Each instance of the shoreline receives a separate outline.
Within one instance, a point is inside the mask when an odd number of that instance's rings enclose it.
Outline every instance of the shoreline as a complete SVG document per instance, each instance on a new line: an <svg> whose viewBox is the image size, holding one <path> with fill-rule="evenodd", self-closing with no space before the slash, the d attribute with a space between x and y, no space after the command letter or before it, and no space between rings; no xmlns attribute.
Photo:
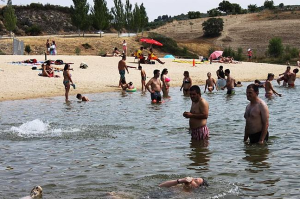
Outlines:
<svg viewBox="0 0 300 199"><path fill-rule="evenodd" d="M8 63L9 62L23 61L27 59L36 59L39 61L44 61L44 55L1 55L1 68L5 71L0 71L0 101L20 100L51 97L64 96L64 92L62 72L57 73L61 78L51 78L38 76L39 70L32 70L30 66L19 65ZM256 79L262 80L266 79L268 73L272 72L276 77L286 69L286 65L279 65L259 63L245 62L237 64L228 64L212 63L196 64L196 67L192 67L192 64L186 63L180 63L172 62L174 59L161 59L166 62L163 66L157 62L153 65L149 64L142 65L147 75L147 82L153 75L153 70L157 69L161 70L168 67L169 75L171 79L171 87L181 87L184 71L189 71L193 84L200 85L205 84L206 77L207 72L211 72L214 79L216 79L216 71L222 64L224 70L230 68L232 77L241 82L252 82ZM71 62L75 71L71 71L73 81L76 85L76 89L71 89L69 95L71 98L78 93L87 94L110 92L114 92L122 90L118 87L119 75L117 65L121 57L81 56L58 55L54 56L48 55L48 59L55 60L60 59L67 63ZM126 80L133 82L139 92L141 89L141 82L140 71L133 68L129 68L129 74L126 73ZM127 65L137 67L137 61L132 57L128 57L126 61ZM79 66L81 62L87 63L88 69L80 69ZM55 67L63 68L63 64L59 66L55 65Z"/></svg>

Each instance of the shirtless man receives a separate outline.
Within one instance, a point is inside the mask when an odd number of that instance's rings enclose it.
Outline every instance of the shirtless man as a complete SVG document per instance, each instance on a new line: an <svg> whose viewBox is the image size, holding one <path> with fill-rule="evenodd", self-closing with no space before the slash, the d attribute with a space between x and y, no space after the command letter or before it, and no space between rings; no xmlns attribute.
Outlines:
<svg viewBox="0 0 300 199"><path fill-rule="evenodd" d="M160 71L158 70L154 70L154 77L150 79L146 85L145 86L147 90L151 93L151 99L153 103L161 103L161 94L162 86L159 76L160 78ZM151 91L149 87L149 86L151 86Z"/></svg>
<svg viewBox="0 0 300 199"><path fill-rule="evenodd" d="M235 84L235 79L230 76L230 71L231 70L227 69L225 71L225 76L227 76L226 83L226 85L221 89L224 90L227 86L227 93L228 95L235 94L234 86L236 83Z"/></svg>
<svg viewBox="0 0 300 199"><path fill-rule="evenodd" d="M122 79L125 79L125 68L128 74L129 74L128 68L125 61L126 61L126 56L122 56L122 60L119 61L118 66L119 73L120 75L119 86L120 88Z"/></svg>
<svg viewBox="0 0 300 199"><path fill-rule="evenodd" d="M274 75L273 73L269 73L268 76L268 78L265 83L265 92L266 90L265 97L267 98L271 98L273 95L273 93L278 96L281 97L282 95L278 93L273 89L272 80L274 80Z"/></svg>
<svg viewBox="0 0 300 199"><path fill-rule="evenodd" d="M289 65L288 65L285 72L281 74L279 74L279 76L283 76L277 79L277 82L280 86L280 81L284 80L282 81L284 81L283 86L286 86L287 80L288 82L288 76L292 73L290 72L291 68Z"/></svg>
<svg viewBox="0 0 300 199"><path fill-rule="evenodd" d="M247 106L245 112L244 117L246 120L245 132L244 137L244 141L245 143L248 139L250 139L250 143L256 143L263 144L265 140L266 142L268 139L269 135L268 131L269 123L269 111L267 106L265 102L258 97L259 91L259 90L258 86L254 84L249 84L246 91L247 98L250 102Z"/></svg>
<svg viewBox="0 0 300 199"><path fill-rule="evenodd" d="M185 118L189 118L189 124L191 131L192 139L197 140L204 140L209 138L209 130L207 126L206 127L209 110L209 105L207 101L203 98L201 96L201 92L199 86L198 86L193 85L190 89L190 97L192 101L192 104L190 112L184 112L183 115Z"/></svg>
<svg viewBox="0 0 300 199"><path fill-rule="evenodd" d="M299 69L294 69L292 74L291 72L288 78L288 87L293 87L296 85L294 83L296 79L296 75L299 71Z"/></svg>
<svg viewBox="0 0 300 199"><path fill-rule="evenodd" d="M205 94L207 87L208 89L209 90L207 91L212 92L216 86L217 91L218 89L216 84L216 80L215 82L214 78L211 77L211 73L209 71L207 74L208 80L207 78L204 92Z"/></svg>

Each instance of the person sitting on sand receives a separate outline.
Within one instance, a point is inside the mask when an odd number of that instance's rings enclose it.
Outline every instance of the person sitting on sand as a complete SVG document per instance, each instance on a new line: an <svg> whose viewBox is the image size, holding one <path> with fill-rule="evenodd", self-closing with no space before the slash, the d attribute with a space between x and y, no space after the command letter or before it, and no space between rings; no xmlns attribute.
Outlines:
<svg viewBox="0 0 300 199"><path fill-rule="evenodd" d="M211 73L209 71L207 74L208 80L207 78L205 88L204 91L205 94L207 87L208 89L208 91L211 92L213 91L216 86L216 88L218 91L215 79L211 77Z"/></svg>
<svg viewBox="0 0 300 199"><path fill-rule="evenodd" d="M279 76L283 76L277 79L277 82L280 86L280 82L283 80L284 81L283 86L286 86L286 84L288 81L288 76L289 76L291 72L290 73L291 67L289 65L288 63L288 65L285 72L281 74L279 74Z"/></svg>
<svg viewBox="0 0 300 199"><path fill-rule="evenodd" d="M143 54L144 47L140 47L140 48L137 52L137 58L139 59L138 63L140 66L141 62L143 64L147 63L146 62L145 58Z"/></svg>
<svg viewBox="0 0 300 199"><path fill-rule="evenodd" d="M124 91L128 89L133 89L136 87L134 87L132 82L130 82L127 84L125 79L122 79L121 84L122 91L123 89Z"/></svg>
<svg viewBox="0 0 300 199"><path fill-rule="evenodd" d="M54 77L54 70L51 65L51 61L47 60L49 61L46 61L46 62L42 64L42 76L49 77Z"/></svg>
<svg viewBox="0 0 300 199"><path fill-rule="evenodd" d="M76 96L76 98L82 101L90 101L89 98L85 97L87 96L82 96L82 95L78 93Z"/></svg>
<svg viewBox="0 0 300 199"><path fill-rule="evenodd" d="M183 185L184 190L187 191L203 186L210 186L204 178L197 178L189 177L185 177L180 179L167 181L160 184L159 187L164 187L168 188L179 185Z"/></svg>
<svg viewBox="0 0 300 199"><path fill-rule="evenodd" d="M278 96L281 97L282 95L278 93L273 89L273 85L272 85L271 81L274 80L274 74L272 73L268 73L268 77L265 83L265 93L266 91L265 96L267 98L272 98L273 94L273 93Z"/></svg>
<svg viewBox="0 0 300 199"><path fill-rule="evenodd" d="M151 60L155 60L159 62L161 64L165 64L165 62L162 62L158 57L154 55L153 48L150 48L148 54L148 60L147 60L149 64L151 61Z"/></svg>
<svg viewBox="0 0 300 199"><path fill-rule="evenodd" d="M299 69L295 69L294 68L293 73L290 73L288 79L288 87L293 87L296 85L294 84L296 79L296 75L299 71Z"/></svg>
<svg viewBox="0 0 300 199"><path fill-rule="evenodd" d="M260 88L265 88L265 82L262 82L257 79L254 81L254 84Z"/></svg>

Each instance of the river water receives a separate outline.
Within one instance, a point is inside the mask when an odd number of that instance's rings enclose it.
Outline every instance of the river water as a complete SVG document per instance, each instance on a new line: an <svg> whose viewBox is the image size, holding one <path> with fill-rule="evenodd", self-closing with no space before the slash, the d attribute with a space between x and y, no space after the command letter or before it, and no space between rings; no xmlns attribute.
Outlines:
<svg viewBox="0 0 300 199"><path fill-rule="evenodd" d="M296 81L297 88L291 89L275 86L275 90L283 94L282 98L277 97L269 101L263 97L264 89L260 95L268 104L270 112L270 138L268 144L264 146L244 144L243 139L245 121L243 115L248 102L245 93L247 82L242 88L237 88L235 95L227 97L224 91L202 95L210 104L208 124L210 131L210 138L208 143L191 142L191 137L188 131L188 120L182 117L182 112L190 110L191 100L182 95L178 88L172 88L170 92L172 98L159 105L150 103L149 94L142 96L140 92L132 93L105 93L88 95L92 101L87 103L74 101L67 105L62 97L0 102L0 172L1 176L0 187L0 198L19 198L28 195L32 187L36 185L43 186L44 198L62 198L66 199L85 198L232 198L299 198L299 166L300 162L299 147L300 136L299 101L300 81ZM180 187L165 189L158 188L158 184L167 180L180 178L186 176L205 177L211 185L207 188L201 188L188 193L182 191Z"/></svg>

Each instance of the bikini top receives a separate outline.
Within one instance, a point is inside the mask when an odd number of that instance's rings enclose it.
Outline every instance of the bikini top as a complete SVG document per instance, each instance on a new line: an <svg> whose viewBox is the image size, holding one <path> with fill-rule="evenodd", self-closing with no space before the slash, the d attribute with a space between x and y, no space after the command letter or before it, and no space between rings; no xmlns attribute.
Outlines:
<svg viewBox="0 0 300 199"><path fill-rule="evenodd" d="M183 82L183 83L188 84L192 83L187 79L186 78Z"/></svg>

